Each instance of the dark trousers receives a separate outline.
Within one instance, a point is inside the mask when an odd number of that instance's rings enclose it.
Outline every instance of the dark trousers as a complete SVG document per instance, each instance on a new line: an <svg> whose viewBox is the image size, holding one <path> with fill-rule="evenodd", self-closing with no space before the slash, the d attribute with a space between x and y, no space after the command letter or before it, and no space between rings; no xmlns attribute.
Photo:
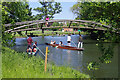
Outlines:
<svg viewBox="0 0 120 80"><path fill-rule="evenodd" d="M70 41L67 41L67 43L70 43Z"/></svg>

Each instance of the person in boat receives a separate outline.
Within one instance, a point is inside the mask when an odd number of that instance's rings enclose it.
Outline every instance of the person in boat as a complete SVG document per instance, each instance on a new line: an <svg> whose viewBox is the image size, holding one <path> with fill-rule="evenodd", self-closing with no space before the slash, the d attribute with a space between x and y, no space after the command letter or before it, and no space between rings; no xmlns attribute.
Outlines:
<svg viewBox="0 0 120 80"><path fill-rule="evenodd" d="M37 51L37 42L35 41L34 45L33 43L33 47L32 51L35 52Z"/></svg>
<svg viewBox="0 0 120 80"><path fill-rule="evenodd" d="M47 16L46 15L46 19L47 23L46 21L46 27L48 27L48 25L49 17Z"/></svg>
<svg viewBox="0 0 120 80"><path fill-rule="evenodd" d="M54 44L56 44L55 40L53 43Z"/></svg>
<svg viewBox="0 0 120 80"><path fill-rule="evenodd" d="M52 39L50 44L54 44L53 43Z"/></svg>
<svg viewBox="0 0 120 80"><path fill-rule="evenodd" d="M33 48L37 48L37 42L35 41L34 45L33 43Z"/></svg>
<svg viewBox="0 0 120 80"><path fill-rule="evenodd" d="M83 41L81 34L79 37L78 49L79 47L82 48L83 47L83 43L82 39Z"/></svg>
<svg viewBox="0 0 120 80"><path fill-rule="evenodd" d="M32 51L35 52L37 51L37 48L35 47L33 47Z"/></svg>
<svg viewBox="0 0 120 80"><path fill-rule="evenodd" d="M37 42L35 40L35 44L37 47Z"/></svg>
<svg viewBox="0 0 120 80"><path fill-rule="evenodd" d="M70 43L71 42L71 38L70 33L67 38L67 43Z"/></svg>
<svg viewBox="0 0 120 80"><path fill-rule="evenodd" d="M27 40L28 46L31 46L33 41L31 37L31 35Z"/></svg>
<svg viewBox="0 0 120 80"><path fill-rule="evenodd" d="M32 53L32 49L30 45L28 45L27 49L27 53L30 52Z"/></svg>
<svg viewBox="0 0 120 80"><path fill-rule="evenodd" d="M59 45L63 45L63 42L61 41L60 40Z"/></svg>

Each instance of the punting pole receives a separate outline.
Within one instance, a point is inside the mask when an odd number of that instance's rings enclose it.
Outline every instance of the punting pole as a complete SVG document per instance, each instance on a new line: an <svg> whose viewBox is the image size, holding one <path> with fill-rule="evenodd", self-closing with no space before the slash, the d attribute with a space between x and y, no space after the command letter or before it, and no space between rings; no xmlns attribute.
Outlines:
<svg viewBox="0 0 120 80"><path fill-rule="evenodd" d="M45 71L46 73L47 63L47 59L48 47L46 47L46 51L45 62Z"/></svg>
<svg viewBox="0 0 120 80"><path fill-rule="evenodd" d="M77 47L73 41L72 41L75 46L76 47Z"/></svg>

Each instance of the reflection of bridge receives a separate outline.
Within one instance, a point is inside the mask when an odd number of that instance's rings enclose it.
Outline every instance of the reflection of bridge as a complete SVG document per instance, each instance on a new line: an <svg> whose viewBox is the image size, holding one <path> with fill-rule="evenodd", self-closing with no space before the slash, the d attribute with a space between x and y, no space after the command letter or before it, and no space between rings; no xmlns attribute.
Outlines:
<svg viewBox="0 0 120 80"><path fill-rule="evenodd" d="M14 24L5 24L6 31L4 32L15 32L24 31L28 31L42 29L42 33L44 33L44 29L55 28L62 28L60 27L64 28L62 26L58 26L54 27L51 26L47 27L42 26L45 25L46 21L44 20L35 20L33 21L28 21L22 22L18 22ZM103 25L103 24L92 21L82 20L71 20L61 19L59 20L51 20L47 21L50 23L57 22L69 22L69 24L68 28L78 28L83 30L98 31L104 31L108 29L106 28L111 28L111 26ZM71 26L71 23L79 23L77 24L81 25L79 24L84 25L84 27L76 26ZM9 28L11 27L15 27L13 29Z"/></svg>

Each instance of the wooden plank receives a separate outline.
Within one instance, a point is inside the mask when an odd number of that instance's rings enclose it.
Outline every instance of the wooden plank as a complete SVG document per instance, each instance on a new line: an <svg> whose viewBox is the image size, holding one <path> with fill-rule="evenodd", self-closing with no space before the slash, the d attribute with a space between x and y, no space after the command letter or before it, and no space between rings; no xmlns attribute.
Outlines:
<svg viewBox="0 0 120 80"><path fill-rule="evenodd" d="M18 29L23 28L28 26L32 26L37 24L39 23L32 23L34 24L25 25L17 27L13 29L8 30L4 31L7 32ZM44 22L38 22L41 23L46 23Z"/></svg>
<svg viewBox="0 0 120 80"><path fill-rule="evenodd" d="M11 32L15 32L24 31L35 30L37 30L41 28L29 28L27 29L23 29L11 31Z"/></svg>
<svg viewBox="0 0 120 80"><path fill-rule="evenodd" d="M45 21L43 20L36 20L32 21L27 21L21 22L17 22L13 25L20 25L33 23ZM5 27L13 26L12 25L10 22L9 24L5 24Z"/></svg>
<svg viewBox="0 0 120 80"><path fill-rule="evenodd" d="M32 26L38 24L45 24L47 22L44 20L35 20L33 21L18 22L14 24L16 25L22 25L22 26L17 27L13 29L7 30L4 32L8 32L14 30L20 29L28 26ZM79 24L81 24L86 26L90 26L91 25L85 23L89 23L102 26L108 28L110 28L110 26L103 25L103 24L92 21L82 20L74 20L62 19L59 19L55 20L51 20L47 21L50 23L57 22L63 22L67 21L74 22L83 22ZM5 26L11 26L11 24L5 24ZM29 25L24 25L22 24L27 24ZM33 23L32 24L28 24L29 23Z"/></svg>
<svg viewBox="0 0 120 80"><path fill-rule="evenodd" d="M48 22L68 22L66 21L79 22L88 23L100 25L107 28L110 28L111 26L104 25L100 23L92 21L84 20L78 20L64 19L57 19L55 20L49 20ZM43 23L47 22L45 20L35 20L33 21L18 22L14 24L16 25L20 25L27 24L40 22ZM13 25L10 24L5 24L6 27L11 26Z"/></svg>

